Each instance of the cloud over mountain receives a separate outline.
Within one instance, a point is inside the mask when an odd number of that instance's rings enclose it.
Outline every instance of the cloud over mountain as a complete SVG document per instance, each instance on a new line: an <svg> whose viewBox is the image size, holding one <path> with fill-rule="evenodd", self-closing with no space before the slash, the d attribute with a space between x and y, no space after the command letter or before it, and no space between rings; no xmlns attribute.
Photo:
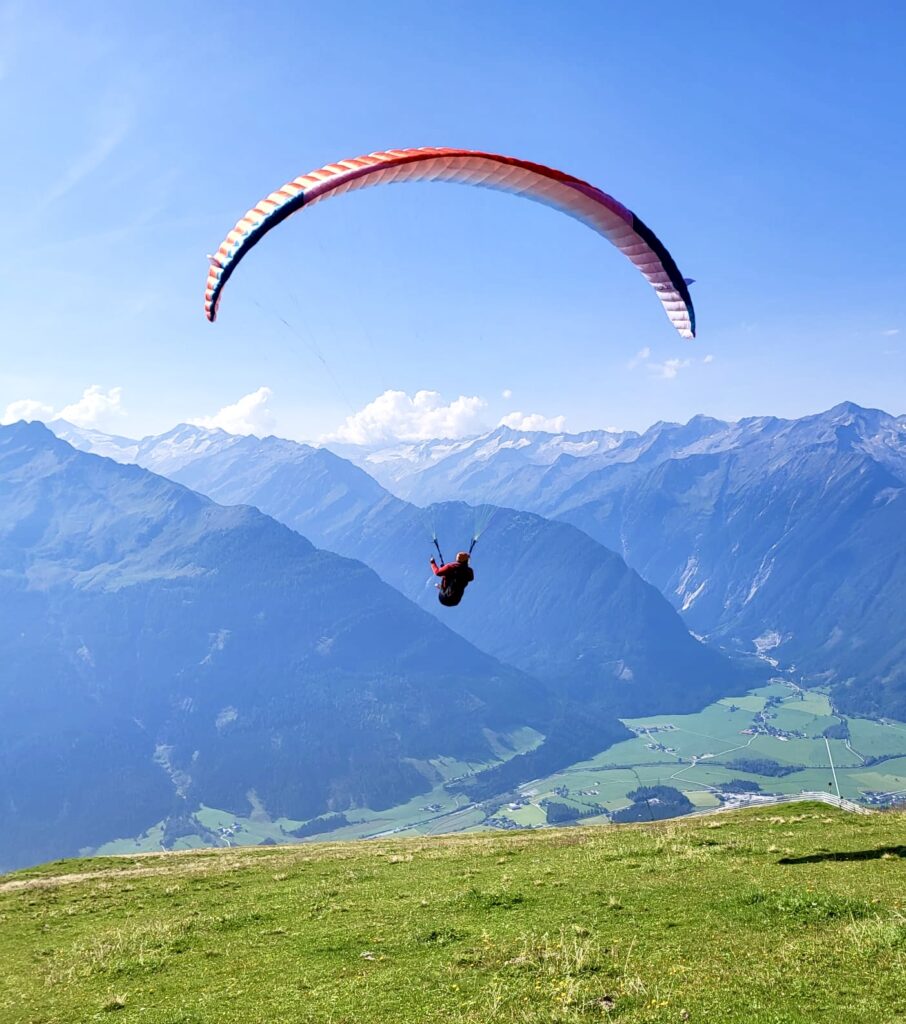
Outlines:
<svg viewBox="0 0 906 1024"><path fill-rule="evenodd" d="M386 390L362 409L348 417L336 431L323 439L361 445L368 445L399 440L408 441L425 440L436 437L457 438L475 432L481 428L480 417L486 406L485 400L478 396L460 396L447 404L438 391L420 390L412 396L401 390Z"/></svg>
<svg viewBox="0 0 906 1024"><path fill-rule="evenodd" d="M505 416L499 421L498 425L521 431L542 431L558 433L565 429L565 416L547 417L539 413L526 414L520 411L516 411Z"/></svg>
<svg viewBox="0 0 906 1024"><path fill-rule="evenodd" d="M275 426L275 418L268 405L273 392L269 387L261 386L254 391L245 395L232 404L227 405L211 416L201 417L190 420L192 424L210 429L218 428L233 434L264 436L272 432Z"/></svg>
<svg viewBox="0 0 906 1024"><path fill-rule="evenodd" d="M65 406L55 413L52 406L42 401L33 399L19 399L8 404L0 421L0 425L6 425L22 420L43 420L62 419L76 426L86 428L106 424L111 418L123 415L122 399L123 391L122 387L113 387L105 391L100 385L95 384L85 388L80 399Z"/></svg>
<svg viewBox="0 0 906 1024"><path fill-rule="evenodd" d="M53 417L53 408L43 402L32 399L22 399L8 403L0 421L0 425L8 425L22 420L29 421L49 419Z"/></svg>
<svg viewBox="0 0 906 1024"><path fill-rule="evenodd" d="M97 425L113 416L122 415L124 411L122 407L122 387L113 387L106 391L99 385L92 385L85 389L81 398L76 402L62 408L55 418L63 419L77 426L88 427Z"/></svg>

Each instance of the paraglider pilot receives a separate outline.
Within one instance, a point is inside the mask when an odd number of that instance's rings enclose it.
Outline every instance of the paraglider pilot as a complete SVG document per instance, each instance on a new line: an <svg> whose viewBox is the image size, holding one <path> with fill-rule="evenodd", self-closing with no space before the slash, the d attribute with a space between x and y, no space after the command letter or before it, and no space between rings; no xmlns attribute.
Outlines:
<svg viewBox="0 0 906 1024"><path fill-rule="evenodd" d="M430 564L434 575L440 577L441 581L437 586L439 591L438 599L441 604L448 607L456 606L460 603L465 589L474 579L474 573L469 564L470 556L468 552L461 551L457 555L456 561L438 566L434 558L430 558Z"/></svg>

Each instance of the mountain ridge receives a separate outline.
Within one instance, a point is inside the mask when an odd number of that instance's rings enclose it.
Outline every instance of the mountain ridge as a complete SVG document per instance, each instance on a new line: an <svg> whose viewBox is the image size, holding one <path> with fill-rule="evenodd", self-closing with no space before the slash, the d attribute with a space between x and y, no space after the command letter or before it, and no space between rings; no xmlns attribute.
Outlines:
<svg viewBox="0 0 906 1024"><path fill-rule="evenodd" d="M477 510L452 502L422 510L390 495L366 473L330 451L271 438L221 441L199 430L195 447L186 445L179 464L170 466L174 478L223 502L249 502L331 550L363 560L409 598L440 617L478 647L567 692L624 714L640 714L666 707L685 711L754 682L751 677L693 639L660 595L614 554L568 524L550 522L534 514L505 509ZM426 565L433 535L467 544L480 520L491 517L490 528L476 551L478 578L462 605L452 613L439 607ZM421 548L425 554L416 562L410 554Z"/></svg>
<svg viewBox="0 0 906 1024"><path fill-rule="evenodd" d="M621 555L675 605L695 632L746 650L763 649L767 637L777 637L772 654L788 667L798 666L812 682L828 682L842 706L852 711L901 717L906 709L906 678L901 668L903 653L889 608L901 605L906 591L903 538L906 533L906 418L844 401L829 410L797 419L761 416L727 422L701 415L683 424L659 423L603 454L587 459L564 455L547 466L498 466L470 476L442 460L408 481L409 488L422 483L429 498L458 494L473 502L492 492L496 500L569 522Z"/></svg>
<svg viewBox="0 0 906 1024"><path fill-rule="evenodd" d="M250 791L274 815L304 820L328 810L388 806L432 788L421 763L439 754L495 763L490 734L536 725L542 733L556 703L540 683L479 651L411 603L361 563L315 548L307 539L250 507L226 508L148 470L77 451L35 423L0 428L0 592L6 612L0 623L0 799L6 813L0 844L0 864L44 859L131 834L199 802L238 812L248 809Z"/></svg>

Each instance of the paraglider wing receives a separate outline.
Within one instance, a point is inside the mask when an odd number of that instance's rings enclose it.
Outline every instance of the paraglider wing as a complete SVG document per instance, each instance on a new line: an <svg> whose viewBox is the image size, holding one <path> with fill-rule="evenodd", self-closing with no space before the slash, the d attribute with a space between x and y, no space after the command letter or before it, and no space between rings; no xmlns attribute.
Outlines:
<svg viewBox="0 0 906 1024"><path fill-rule="evenodd" d="M511 192L553 207L579 220L609 239L641 272L653 286L672 323L683 338L695 337L695 316L687 284L665 246L637 216L606 193L584 181L548 167L510 157L459 149L428 148L385 151L331 164L289 182L260 201L232 229L211 259L205 295L205 313L210 322L216 319L222 289L240 261L271 229L305 206L348 191L374 185L413 181L447 181Z"/></svg>

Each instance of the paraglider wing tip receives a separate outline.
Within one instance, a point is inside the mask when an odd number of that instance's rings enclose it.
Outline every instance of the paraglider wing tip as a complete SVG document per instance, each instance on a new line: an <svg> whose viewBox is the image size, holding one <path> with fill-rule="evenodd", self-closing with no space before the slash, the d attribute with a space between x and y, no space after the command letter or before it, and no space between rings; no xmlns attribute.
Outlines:
<svg viewBox="0 0 906 1024"><path fill-rule="evenodd" d="M696 279L695 279L688 277L684 277L683 280L686 285L689 286L695 283Z"/></svg>

